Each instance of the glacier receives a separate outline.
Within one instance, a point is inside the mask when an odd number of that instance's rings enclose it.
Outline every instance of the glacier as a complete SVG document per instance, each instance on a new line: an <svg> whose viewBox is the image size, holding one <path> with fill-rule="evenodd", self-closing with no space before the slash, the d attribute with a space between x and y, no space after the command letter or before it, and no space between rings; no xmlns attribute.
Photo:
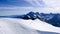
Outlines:
<svg viewBox="0 0 60 34"><path fill-rule="evenodd" d="M38 19L34 20L26 20L22 19L10 18L0 18L0 34L60 34L59 30L60 32L60 28L59 27L55 27L49 24L39 20Z"/></svg>

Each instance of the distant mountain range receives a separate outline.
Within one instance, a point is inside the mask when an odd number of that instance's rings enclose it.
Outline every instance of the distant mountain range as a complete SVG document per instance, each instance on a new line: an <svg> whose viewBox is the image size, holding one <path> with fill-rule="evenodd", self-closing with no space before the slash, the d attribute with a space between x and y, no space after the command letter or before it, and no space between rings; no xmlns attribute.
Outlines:
<svg viewBox="0 0 60 34"><path fill-rule="evenodd" d="M38 19L45 22L57 27L60 27L60 14L56 13L58 14L49 13L51 14L47 14L36 12L37 13L32 12L29 12L29 13L22 15L17 15L5 16L0 16L0 18L19 18L29 20L27 19L32 19L33 20Z"/></svg>

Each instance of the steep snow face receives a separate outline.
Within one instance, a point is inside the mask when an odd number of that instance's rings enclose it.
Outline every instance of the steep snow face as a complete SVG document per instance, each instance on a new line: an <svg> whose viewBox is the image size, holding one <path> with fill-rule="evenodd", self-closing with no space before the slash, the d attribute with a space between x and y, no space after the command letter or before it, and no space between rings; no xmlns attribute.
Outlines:
<svg viewBox="0 0 60 34"><path fill-rule="evenodd" d="M37 19L35 20L27 20L19 19L7 18L0 18L0 32L1 30L0 34L30 34L28 33L33 34L40 34L35 30L44 31L53 32L60 33L59 30L60 32L60 28L52 26L53 25L48 24Z"/></svg>
<svg viewBox="0 0 60 34"><path fill-rule="evenodd" d="M45 22L41 21L37 19L35 20L18 20L19 23L21 23L26 26L30 28L42 31L47 31L52 32L56 32L60 33L59 30L60 32L60 28L59 27L55 27Z"/></svg>
<svg viewBox="0 0 60 34"><path fill-rule="evenodd" d="M37 34L39 33L35 30L28 28L27 27L22 25L23 24L20 24L16 21L12 19L0 19L0 34Z"/></svg>

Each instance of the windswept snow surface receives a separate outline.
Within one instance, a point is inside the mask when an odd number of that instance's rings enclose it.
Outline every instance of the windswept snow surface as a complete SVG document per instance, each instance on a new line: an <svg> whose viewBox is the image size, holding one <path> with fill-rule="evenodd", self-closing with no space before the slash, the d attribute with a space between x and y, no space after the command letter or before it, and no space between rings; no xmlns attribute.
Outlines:
<svg viewBox="0 0 60 34"><path fill-rule="evenodd" d="M13 19L13 18L0 18L0 34L57 34L60 33L60 28L57 27L55 27L51 25L37 19L36 20L23 20L23 19ZM55 32L55 33L50 33L50 32ZM45 33L44 32L45 32ZM47 32L47 33L46 33ZM48 32L49 32L49 33Z"/></svg>

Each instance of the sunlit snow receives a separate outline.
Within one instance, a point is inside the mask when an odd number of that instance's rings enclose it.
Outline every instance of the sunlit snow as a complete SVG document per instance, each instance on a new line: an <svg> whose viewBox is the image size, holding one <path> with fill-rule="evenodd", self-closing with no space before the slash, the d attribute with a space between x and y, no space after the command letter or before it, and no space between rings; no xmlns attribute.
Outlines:
<svg viewBox="0 0 60 34"><path fill-rule="evenodd" d="M1 32L0 33L5 34L30 34L28 33L32 34L37 34L39 33L35 30L44 31L53 32L60 33L60 28L52 26L53 25L48 24L37 19L35 20L27 20L19 19L7 18L0 18L0 30ZM28 31L29 31L30 32L28 32Z"/></svg>

